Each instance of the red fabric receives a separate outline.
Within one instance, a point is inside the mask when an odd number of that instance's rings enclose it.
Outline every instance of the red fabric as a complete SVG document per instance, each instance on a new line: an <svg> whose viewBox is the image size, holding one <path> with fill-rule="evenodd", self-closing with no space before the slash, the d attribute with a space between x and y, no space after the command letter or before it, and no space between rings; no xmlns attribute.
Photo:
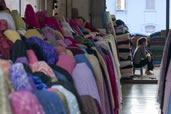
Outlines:
<svg viewBox="0 0 171 114"><path fill-rule="evenodd" d="M4 31L8 29L8 24L6 20L0 19L0 31Z"/></svg>
<svg viewBox="0 0 171 114"><path fill-rule="evenodd" d="M0 4L2 5L3 9L8 9L6 6L5 0L0 0Z"/></svg>
<svg viewBox="0 0 171 114"><path fill-rule="evenodd" d="M40 28L40 25L37 17L32 6L29 4L26 6L25 15L25 19L24 19L27 24L32 27Z"/></svg>
<svg viewBox="0 0 171 114"><path fill-rule="evenodd" d="M13 43L4 36L2 32L0 32L0 55L3 56L8 59L10 58L10 51L13 45Z"/></svg>
<svg viewBox="0 0 171 114"><path fill-rule="evenodd" d="M118 114L119 108L119 100L118 91L116 79L115 76L116 78L113 64L111 64L112 62L110 56L106 55L105 54L105 59L107 66L109 74L109 77L111 82L112 90L115 103L114 101L115 105L114 112L114 114Z"/></svg>
<svg viewBox="0 0 171 114"><path fill-rule="evenodd" d="M48 17L46 20L48 26L51 27L56 28L58 30L63 34L63 31L61 26L59 22L59 21L52 17Z"/></svg>
<svg viewBox="0 0 171 114"><path fill-rule="evenodd" d="M41 29L42 28L46 26L46 18L48 18L48 16L47 12L43 11L40 11L36 13Z"/></svg>

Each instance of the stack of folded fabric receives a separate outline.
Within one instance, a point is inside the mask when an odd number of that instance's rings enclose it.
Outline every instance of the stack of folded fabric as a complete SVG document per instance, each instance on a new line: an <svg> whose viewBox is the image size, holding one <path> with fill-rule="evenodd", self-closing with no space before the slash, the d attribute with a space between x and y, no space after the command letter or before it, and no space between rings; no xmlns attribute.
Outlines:
<svg viewBox="0 0 171 114"><path fill-rule="evenodd" d="M125 33L127 34L117 35L116 37L119 53L120 62L120 66L122 78L128 77L133 75L133 69L132 56L130 48L130 44L129 33Z"/></svg>
<svg viewBox="0 0 171 114"><path fill-rule="evenodd" d="M156 32L158 33L155 33L151 35L150 36L151 41L150 42L150 47L153 57L154 64L160 64L161 62L162 57L165 44L165 42L166 38L164 37L162 37L161 32Z"/></svg>

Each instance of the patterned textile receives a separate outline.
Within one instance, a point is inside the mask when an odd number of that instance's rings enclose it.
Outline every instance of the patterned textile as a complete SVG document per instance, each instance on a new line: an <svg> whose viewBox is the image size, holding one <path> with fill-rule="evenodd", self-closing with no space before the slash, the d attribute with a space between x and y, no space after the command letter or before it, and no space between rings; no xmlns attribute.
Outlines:
<svg viewBox="0 0 171 114"><path fill-rule="evenodd" d="M32 93L28 91L20 91L12 93L9 96L9 101L10 99L11 106L13 113L14 114L45 114L42 107L39 102L37 98Z"/></svg>
<svg viewBox="0 0 171 114"><path fill-rule="evenodd" d="M26 7L25 11L25 15L24 19L25 17L25 21L29 26L33 27L40 28L40 24L39 23L36 15L33 8L29 3Z"/></svg>
<svg viewBox="0 0 171 114"><path fill-rule="evenodd" d="M48 64L43 61L40 61L33 64L30 64L32 71L33 72L42 72L46 75L52 78L53 80L54 78L54 82L56 80L57 81L56 77L53 71L48 65Z"/></svg>
<svg viewBox="0 0 171 114"><path fill-rule="evenodd" d="M23 66L21 63L17 63L12 65L11 64L10 73L10 78L13 86L16 91L23 90L33 90L33 87L30 82L28 77L27 76L27 75Z"/></svg>
<svg viewBox="0 0 171 114"><path fill-rule="evenodd" d="M58 60L58 56L56 51L54 47L53 46L38 38L34 37L27 39L26 42L34 43L38 45L39 45L39 46L41 49L41 51L43 55L45 61L49 64L56 64L57 60Z"/></svg>
<svg viewBox="0 0 171 114"><path fill-rule="evenodd" d="M80 112L76 97L69 91L63 87L59 85L57 86L52 86L52 88L55 88L62 92L65 96L68 103L69 108L70 112L70 114L80 114Z"/></svg>
<svg viewBox="0 0 171 114"><path fill-rule="evenodd" d="M8 98L8 93L9 95L8 91L8 87L6 82L4 78L4 74L2 69L0 65L0 92L1 90L0 95L0 114L12 114L10 104Z"/></svg>
<svg viewBox="0 0 171 114"><path fill-rule="evenodd" d="M14 91L14 87L13 89L11 82L9 78L9 71L11 64L10 66L10 61L6 60L1 60L0 58L0 64L2 67L2 69L4 73L4 77L8 85L8 89L9 93L13 92Z"/></svg>

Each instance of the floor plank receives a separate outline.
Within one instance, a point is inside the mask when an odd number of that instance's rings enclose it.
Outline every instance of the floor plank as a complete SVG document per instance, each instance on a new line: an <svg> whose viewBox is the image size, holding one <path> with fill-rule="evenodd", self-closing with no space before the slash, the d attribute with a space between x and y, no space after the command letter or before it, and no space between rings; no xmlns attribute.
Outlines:
<svg viewBox="0 0 171 114"><path fill-rule="evenodd" d="M124 84L123 86L122 84L123 101L122 108L120 112L120 114L159 114L159 106L157 102L156 101L157 92L158 86L153 84Z"/></svg>

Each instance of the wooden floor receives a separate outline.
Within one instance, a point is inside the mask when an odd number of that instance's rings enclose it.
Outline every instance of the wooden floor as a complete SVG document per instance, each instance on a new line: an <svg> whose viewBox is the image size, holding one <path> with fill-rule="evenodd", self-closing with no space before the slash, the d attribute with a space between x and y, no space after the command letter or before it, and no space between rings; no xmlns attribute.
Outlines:
<svg viewBox="0 0 171 114"><path fill-rule="evenodd" d="M124 84L123 86L122 84L123 101L122 108L120 112L120 114L160 114L158 103L156 101L157 91L158 87L157 84Z"/></svg>

